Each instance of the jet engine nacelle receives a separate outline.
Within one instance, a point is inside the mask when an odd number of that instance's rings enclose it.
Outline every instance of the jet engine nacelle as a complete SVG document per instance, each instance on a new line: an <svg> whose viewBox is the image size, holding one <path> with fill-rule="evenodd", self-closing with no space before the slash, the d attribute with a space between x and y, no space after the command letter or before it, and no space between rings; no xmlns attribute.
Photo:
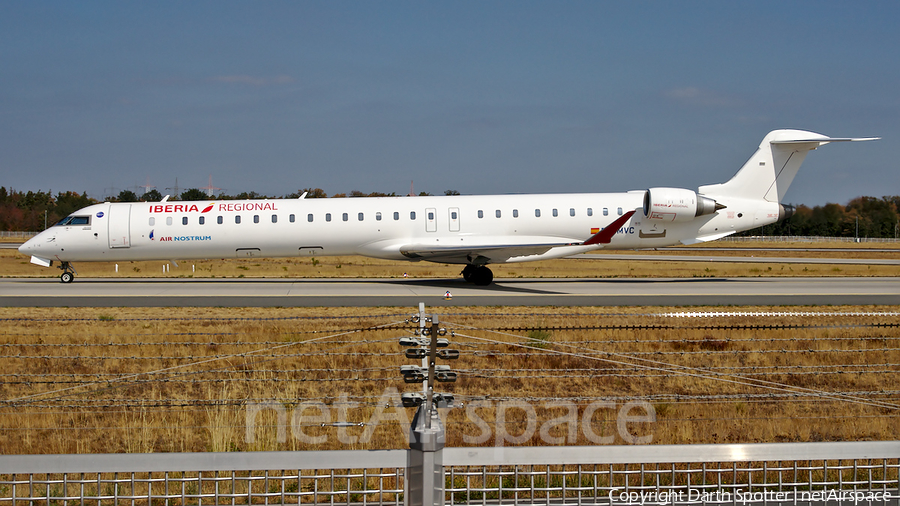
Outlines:
<svg viewBox="0 0 900 506"><path fill-rule="evenodd" d="M650 188L645 193L643 203L643 211L646 218L652 220L675 222L689 221L700 216L711 214L725 207L710 198L701 196L691 190L675 188Z"/></svg>

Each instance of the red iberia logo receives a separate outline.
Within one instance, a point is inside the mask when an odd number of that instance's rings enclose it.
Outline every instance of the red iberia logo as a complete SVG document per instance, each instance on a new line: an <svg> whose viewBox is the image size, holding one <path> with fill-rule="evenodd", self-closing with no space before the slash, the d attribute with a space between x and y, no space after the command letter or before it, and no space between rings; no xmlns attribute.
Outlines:
<svg viewBox="0 0 900 506"><path fill-rule="evenodd" d="M183 212L187 213L192 212L206 213L210 211L214 208L214 204L210 204L201 210L196 204L150 204L150 213L179 213Z"/></svg>

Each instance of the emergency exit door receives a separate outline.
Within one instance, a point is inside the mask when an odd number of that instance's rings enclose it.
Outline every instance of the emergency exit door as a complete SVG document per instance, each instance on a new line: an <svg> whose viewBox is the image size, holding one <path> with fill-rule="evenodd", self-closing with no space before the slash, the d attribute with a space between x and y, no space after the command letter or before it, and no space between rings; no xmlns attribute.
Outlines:
<svg viewBox="0 0 900 506"><path fill-rule="evenodd" d="M427 208L425 213L426 217L426 232L436 232L437 228L436 221L436 212L435 208Z"/></svg>
<svg viewBox="0 0 900 506"><path fill-rule="evenodd" d="M460 228L459 221L459 209L454 207L449 209L449 232L459 232Z"/></svg>

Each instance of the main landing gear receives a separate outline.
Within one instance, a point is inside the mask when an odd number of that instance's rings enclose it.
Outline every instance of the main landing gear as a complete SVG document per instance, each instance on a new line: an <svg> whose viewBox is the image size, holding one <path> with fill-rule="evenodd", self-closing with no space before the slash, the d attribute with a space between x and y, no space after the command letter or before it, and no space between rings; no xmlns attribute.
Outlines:
<svg viewBox="0 0 900 506"><path fill-rule="evenodd" d="M69 262L64 261L57 267L64 272L60 275L60 279L62 283L71 283L77 273L71 266Z"/></svg>
<svg viewBox="0 0 900 506"><path fill-rule="evenodd" d="M493 278L493 274L491 270L485 266L478 266L469 264L463 269L462 274L465 280L479 286L485 286L491 284Z"/></svg>

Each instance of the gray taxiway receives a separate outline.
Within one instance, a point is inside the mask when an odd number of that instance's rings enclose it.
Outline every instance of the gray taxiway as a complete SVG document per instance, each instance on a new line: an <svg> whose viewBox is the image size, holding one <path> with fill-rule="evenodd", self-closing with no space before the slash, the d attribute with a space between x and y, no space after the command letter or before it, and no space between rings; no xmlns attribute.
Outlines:
<svg viewBox="0 0 900 506"><path fill-rule="evenodd" d="M421 301L431 306L460 305L561 306L623 306L768 305L900 305L900 277L859 278L855 277L797 278L754 278L554 279L500 279L490 286L478 287L457 279L331 279L325 280L235 279L136 279L118 280L79 278L72 284L62 284L55 278L30 279L12 278L0 279L0 307L193 307L390 306L415 306ZM452 298L445 298L448 290Z"/></svg>

